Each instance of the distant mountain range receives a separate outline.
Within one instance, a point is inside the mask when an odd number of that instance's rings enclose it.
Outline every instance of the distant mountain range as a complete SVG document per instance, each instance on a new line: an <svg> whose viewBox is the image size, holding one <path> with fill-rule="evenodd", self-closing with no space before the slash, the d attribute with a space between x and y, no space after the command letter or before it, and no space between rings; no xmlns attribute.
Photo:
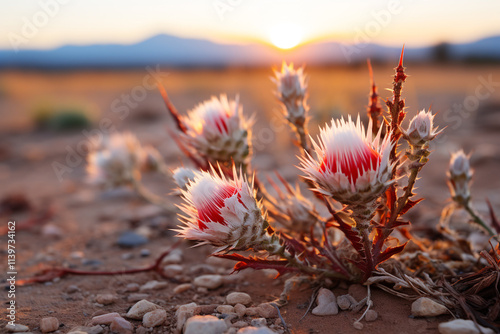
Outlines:
<svg viewBox="0 0 500 334"><path fill-rule="evenodd" d="M375 61L393 60L399 55L400 47L389 47L373 44L348 45L335 42L311 43L286 51L260 44L247 44L243 45L219 44L206 40L182 38L161 34L135 44L126 45L110 44L77 46L69 45L49 50L0 50L0 67L15 67L19 68L32 67L40 68L117 67L140 67L159 64L169 66L198 67L217 66L221 67L232 66L267 66L271 64L280 64L283 60L312 65L323 64L337 64L356 63L370 58ZM500 35L469 43L434 46L418 48L406 48L405 60L426 61L436 59L453 60L458 61L471 59L500 61Z"/></svg>

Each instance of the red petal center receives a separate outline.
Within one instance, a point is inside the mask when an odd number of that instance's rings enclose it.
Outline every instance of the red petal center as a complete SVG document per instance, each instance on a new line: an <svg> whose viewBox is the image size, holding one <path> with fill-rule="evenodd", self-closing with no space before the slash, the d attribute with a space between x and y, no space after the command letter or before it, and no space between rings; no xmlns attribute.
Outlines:
<svg viewBox="0 0 500 334"><path fill-rule="evenodd" d="M198 223L200 230L205 230L207 227L204 222L210 221L219 223L223 225L226 225L222 216L221 215L220 210L224 205L224 200L234 195L238 190L234 186L228 185L224 185L215 189L213 194L209 197L211 201L204 205L197 208L198 212Z"/></svg>
<svg viewBox="0 0 500 334"><path fill-rule="evenodd" d="M338 156L341 154L331 153L326 155L321 164L319 170L320 172L324 172L328 169L330 172L335 173L340 172L347 176L350 181L355 184L357 179L363 172L365 170L371 169L372 166L376 168L380 162L380 154L367 145L362 152L351 152L344 158ZM340 160L338 165L338 160Z"/></svg>
<svg viewBox="0 0 500 334"><path fill-rule="evenodd" d="M229 116L228 114L223 114L225 115L218 114L217 116L216 114L214 121L217 128L220 133L228 133L227 118L228 120Z"/></svg>

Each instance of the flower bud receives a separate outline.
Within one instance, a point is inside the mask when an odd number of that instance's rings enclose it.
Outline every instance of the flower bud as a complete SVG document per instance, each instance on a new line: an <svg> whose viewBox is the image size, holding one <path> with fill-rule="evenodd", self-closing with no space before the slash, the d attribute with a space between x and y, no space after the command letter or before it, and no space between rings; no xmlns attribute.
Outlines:
<svg viewBox="0 0 500 334"><path fill-rule="evenodd" d="M391 183L391 175L392 167L389 162L389 157L391 148L389 132L380 143L380 131L372 141L372 124L370 123L366 132L358 116L357 123L353 122L349 116L348 122L343 119L332 122L330 126L320 129L320 135L317 143L312 140L316 155L316 159L310 156L302 159L301 169L307 174L307 178L318 185L317 191L323 194L331 196L336 200L344 204L366 204L373 201L381 195Z"/></svg>
<svg viewBox="0 0 500 334"><path fill-rule="evenodd" d="M435 138L441 131L436 131L437 127L433 129L433 120L435 116L429 111L421 110L411 121L408 130L402 132L404 137L412 146L421 147L427 143Z"/></svg>
<svg viewBox="0 0 500 334"><path fill-rule="evenodd" d="M195 177L201 175L201 173L192 169L183 167L178 167L172 172L174 181L178 186L179 188L183 190L187 190L187 184L190 182L194 181Z"/></svg>
<svg viewBox="0 0 500 334"><path fill-rule="evenodd" d="M239 105L238 99L229 101L225 95L221 95L219 100L215 97L196 106L184 119L184 123L187 129L185 137L191 146L213 163L219 162L228 163L234 161L237 165L246 164L248 161L251 149L250 144L250 129L251 121L246 120L243 116L241 107Z"/></svg>
<svg viewBox="0 0 500 334"><path fill-rule="evenodd" d="M275 78L271 78L277 86L277 98L283 103L285 107L288 121L295 125L300 125L305 122L307 109L305 102L305 97L307 88L306 77L303 72L303 67L296 70L293 68L293 64L287 65L284 61L281 72L275 71Z"/></svg>
<svg viewBox="0 0 500 334"><path fill-rule="evenodd" d="M141 156L143 151L141 146L136 137L129 133L120 134L115 132L111 137L105 138L101 146L95 149L89 153L87 169L88 177L90 182L112 187L127 185L131 184L135 177L134 173L138 172Z"/></svg>
<svg viewBox="0 0 500 334"><path fill-rule="evenodd" d="M473 172L470 167L469 158L463 151L464 150L460 150L452 154L450 162L449 170L447 174L448 178L448 183L450 190L452 198L457 204L462 205L466 205L470 199L470 183L472 178Z"/></svg>
<svg viewBox="0 0 500 334"><path fill-rule="evenodd" d="M185 203L180 207L186 216L181 216L185 225L178 230L179 236L192 240L199 240L203 244L211 244L220 248L218 250L229 249L247 249L258 246L268 238L266 231L268 225L263 214L260 204L256 201L253 189L243 177L241 171L239 176L233 167L234 180L230 180L223 176L221 171L217 172L213 169L209 172L200 172L195 176L194 180L187 185L187 190L182 192Z"/></svg>

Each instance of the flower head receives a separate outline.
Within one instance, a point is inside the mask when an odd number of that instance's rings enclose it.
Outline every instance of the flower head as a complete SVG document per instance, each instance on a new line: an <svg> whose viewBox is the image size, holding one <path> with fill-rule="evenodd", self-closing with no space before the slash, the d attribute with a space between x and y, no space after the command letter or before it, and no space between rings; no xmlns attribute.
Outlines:
<svg viewBox="0 0 500 334"><path fill-rule="evenodd" d="M195 177L201 175L201 173L195 170L188 168L183 167L179 167L172 171L174 181L175 181L179 188L183 190L187 190L187 187L188 183L194 181Z"/></svg>
<svg viewBox="0 0 500 334"><path fill-rule="evenodd" d="M410 122L408 130L402 131L403 135L408 141L412 146L420 147L424 145L428 142L435 138L441 131L437 131L437 127L433 128L433 120L435 116L430 110L426 112L425 109L417 114Z"/></svg>
<svg viewBox="0 0 500 334"><path fill-rule="evenodd" d="M183 120L187 129L186 134L186 138L190 145L200 153L208 158L212 163L219 162L231 162L232 159L236 164L244 164L248 160L250 151L250 128L251 122L244 118L238 100L228 100L226 95L221 95L219 99L215 97L196 106Z"/></svg>
<svg viewBox="0 0 500 334"><path fill-rule="evenodd" d="M141 158L143 151L141 146L136 137L129 133L116 133L104 139L103 144L89 153L87 169L88 175L90 182L111 186L129 185L134 179L134 175L139 167Z"/></svg>
<svg viewBox="0 0 500 334"><path fill-rule="evenodd" d="M275 71L275 78L271 78L277 86L277 97L285 105L287 120L292 124L300 126L304 124L306 118L307 108L305 101L307 88L306 77L303 72L304 68L294 69L293 64L287 65L284 61L283 63L281 72Z"/></svg>
<svg viewBox="0 0 500 334"><path fill-rule="evenodd" d="M453 200L460 205L465 205L470 199L470 183L472 178L473 172L470 167L469 158L463 151L464 150L460 150L452 154L450 162L449 170L447 174L448 178L448 183Z"/></svg>
<svg viewBox="0 0 500 334"><path fill-rule="evenodd" d="M343 119L332 122L330 126L320 129L320 135L317 143L313 141L316 155L316 159L310 156L302 159L301 169L307 174L307 178L314 182L318 185L320 193L331 196L338 201L345 204L363 204L375 200L390 184L392 167L389 162L389 156L391 147L389 134L380 142L381 130L373 141L372 139L371 121L366 132L358 117L355 124L349 116L347 122Z"/></svg>
<svg viewBox="0 0 500 334"><path fill-rule="evenodd" d="M203 244L211 244L217 246L221 249L246 249L257 246L267 238L266 229L268 225L262 212L261 204L256 201L251 185L233 168L234 179L227 179L220 170L216 171L212 168L211 172L201 172L196 175L193 181L187 185L187 190L182 192L185 203L180 207L186 216L181 216L185 225L178 230L179 236L192 240L199 240Z"/></svg>

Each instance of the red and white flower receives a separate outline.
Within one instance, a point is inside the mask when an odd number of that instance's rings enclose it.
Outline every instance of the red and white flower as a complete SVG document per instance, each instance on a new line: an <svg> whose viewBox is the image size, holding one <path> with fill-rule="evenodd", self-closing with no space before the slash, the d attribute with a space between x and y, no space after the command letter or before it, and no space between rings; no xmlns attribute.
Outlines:
<svg viewBox="0 0 500 334"><path fill-rule="evenodd" d="M250 131L251 121L245 119L242 114L242 109L239 105L238 97L236 100L228 100L226 95L222 94L219 99L215 97L198 105L182 119L187 129L186 134L187 140L193 148L206 157L213 163L220 162L231 162L232 159L236 164L245 164L249 158L250 150Z"/></svg>
<svg viewBox="0 0 500 334"><path fill-rule="evenodd" d="M341 203L350 205L365 204L373 201L384 192L391 183L391 176L392 166L389 161L391 146L389 133L381 140L381 130L373 140L372 137L371 121L366 132L358 117L355 124L349 116L347 122L343 119L335 121L321 129L317 143L312 140L315 151L316 158L308 156L302 159L301 169L307 174L307 178L318 185L317 191L325 195L331 196Z"/></svg>
<svg viewBox="0 0 500 334"><path fill-rule="evenodd" d="M138 171L143 153L143 149L135 136L130 133L115 133L109 137L105 138L100 146L90 152L87 159L88 163L87 168L88 178L90 182L108 186L119 186L131 184L134 179L134 174Z"/></svg>
<svg viewBox="0 0 500 334"><path fill-rule="evenodd" d="M257 202L251 185L233 168L234 179L229 179L224 176L221 171L217 172L212 168L211 172L199 172L187 186L187 190L182 192L185 203L180 206L185 215L180 215L184 225L178 231L180 236L187 239L201 241L201 244L210 244L219 247L218 251L225 249L246 249L257 247L263 242L270 239L266 232L268 224L262 211L261 204Z"/></svg>

